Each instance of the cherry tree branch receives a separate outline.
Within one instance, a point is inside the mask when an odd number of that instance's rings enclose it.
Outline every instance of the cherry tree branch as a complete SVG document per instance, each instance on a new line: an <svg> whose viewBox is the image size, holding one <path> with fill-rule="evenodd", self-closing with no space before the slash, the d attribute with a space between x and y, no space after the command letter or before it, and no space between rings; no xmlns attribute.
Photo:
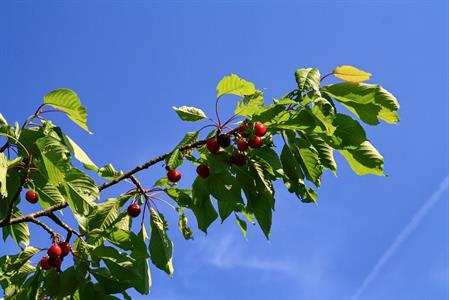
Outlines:
<svg viewBox="0 0 449 300"><path fill-rule="evenodd" d="M79 232L72 228L67 224L62 221L52 212L46 216L48 217L52 220L58 225L62 227L67 231L70 233L74 234L79 237L83 236Z"/></svg>
<svg viewBox="0 0 449 300"><path fill-rule="evenodd" d="M54 205L50 207L30 214L20 217L10 219L9 222L5 223L0 223L0 227L2 227L16 224L26 222L30 222L34 219L43 216L48 216L55 211L61 210L62 209L68 206L68 202L61 202L61 203Z"/></svg>
<svg viewBox="0 0 449 300"><path fill-rule="evenodd" d="M101 191L120 182L125 179L131 178L131 176L138 172L148 168L155 164L156 164L166 159L173 152L168 152L144 163L110 181L103 184L98 187L100 191ZM191 149L199 148L205 144L206 144L207 140L203 140L184 146L178 149L182 152Z"/></svg>
<svg viewBox="0 0 449 300"><path fill-rule="evenodd" d="M32 220L42 216L46 216L52 219L56 223L71 232L78 236L82 235L71 228L67 228L62 225L57 223L54 218L56 217L53 212L66 208L69 204L65 201L60 203L39 211L20 217L14 218L7 220L6 218L0 222L0 227L12 225L25 222L33 222ZM136 183L132 178L136 179L133 175L158 163L166 159L172 152L172 151L158 156L144 163L121 175L110 181L98 186L99 191L106 189L124 180L129 178L135 183ZM206 144L207 140L201 140L191 144L189 144L179 148L179 151L183 152L185 151L199 148ZM234 134L238 129L233 129L226 134ZM146 194L141 185L140 184L140 188L136 185L138 189L143 191L144 198ZM20 195L19 191L16 196ZM70 227L67 224L63 223L68 227ZM55 217L51 217L52 214ZM59 220L61 223L63 222Z"/></svg>
<svg viewBox="0 0 449 300"><path fill-rule="evenodd" d="M35 224L41 227L50 234L53 240L55 241L57 239L58 235L55 231L52 230L49 226L42 222L34 218L30 218L28 222L30 222Z"/></svg>

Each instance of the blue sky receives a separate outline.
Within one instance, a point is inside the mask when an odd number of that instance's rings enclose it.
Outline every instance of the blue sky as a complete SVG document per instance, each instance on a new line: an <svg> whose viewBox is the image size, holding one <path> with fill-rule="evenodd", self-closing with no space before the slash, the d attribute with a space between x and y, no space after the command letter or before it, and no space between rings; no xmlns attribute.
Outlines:
<svg viewBox="0 0 449 300"><path fill-rule="evenodd" d="M268 243L258 228L251 228L245 241L233 220L211 226L207 237L195 230L195 241L184 241L177 230L174 215L167 211L166 215L173 225L170 234L175 242L175 276L171 279L156 269L152 269L153 285L150 299L348 299L355 295L365 279L405 227L405 235L357 299L449 299L449 207L447 186L439 187L449 173L448 74L449 67L448 2L443 1L124 1L1 1L0 6L0 111L9 121L22 120L35 110L46 92L59 87L71 88L79 94L89 113L89 126L95 135L88 135L61 116L55 116L54 120L85 148L97 164L113 163L118 168L126 170L160 153L170 150L182 137L185 132L199 127L180 122L170 106L193 105L212 115L215 86L222 76L236 73L265 89L267 99L279 96L295 87L293 72L300 67L319 67L324 74L341 64L351 64L373 73L371 82L380 83L397 97L401 104L399 125L366 127L369 136L385 157L387 177L357 177L338 155L338 178L326 173L319 194L319 206L302 204L279 185L271 238ZM159 166L138 175L142 182L151 185L164 171ZM181 185L187 187L194 177L193 167L183 166L184 179ZM16 252L14 245L9 242L0 248L0 255ZM234 107L233 98L222 102L223 113L230 112ZM106 197L128 190L128 185L124 184L107 192ZM35 245L44 246L41 232L33 227ZM147 298L134 294L133 299Z"/></svg>

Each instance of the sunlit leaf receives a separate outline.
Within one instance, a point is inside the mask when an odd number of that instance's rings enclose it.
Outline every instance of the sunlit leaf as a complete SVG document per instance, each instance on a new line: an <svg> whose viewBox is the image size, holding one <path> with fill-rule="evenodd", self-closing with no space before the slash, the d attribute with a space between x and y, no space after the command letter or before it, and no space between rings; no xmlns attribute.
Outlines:
<svg viewBox="0 0 449 300"><path fill-rule="evenodd" d="M356 174L360 175L373 174L379 176L384 175L383 170L383 158L379 152L374 147L369 141L365 141L358 147L356 149L340 150L339 151L345 158L349 164Z"/></svg>
<svg viewBox="0 0 449 300"><path fill-rule="evenodd" d="M90 133L90 132L87 126L87 115L85 107L82 106L80 100L78 96L73 90L61 88L50 92L44 97L44 104L50 105L66 113L69 118L78 125L85 130Z"/></svg>
<svg viewBox="0 0 449 300"><path fill-rule="evenodd" d="M241 78L235 74L231 74L230 76L226 76L222 78L222 80L218 83L217 88L217 98L221 97L222 95L229 94L237 95L241 96L250 95L254 94L256 90L254 84L245 80Z"/></svg>
<svg viewBox="0 0 449 300"><path fill-rule="evenodd" d="M347 65L343 65L335 68L333 72L334 76L340 79L351 82L362 82L370 79L371 75L371 73L366 72L355 67Z"/></svg>
<svg viewBox="0 0 449 300"><path fill-rule="evenodd" d="M180 118L185 121L189 121L193 122L194 121L198 121L207 118L205 114L201 109L193 107L186 106L183 106L179 107L173 107L173 108Z"/></svg>

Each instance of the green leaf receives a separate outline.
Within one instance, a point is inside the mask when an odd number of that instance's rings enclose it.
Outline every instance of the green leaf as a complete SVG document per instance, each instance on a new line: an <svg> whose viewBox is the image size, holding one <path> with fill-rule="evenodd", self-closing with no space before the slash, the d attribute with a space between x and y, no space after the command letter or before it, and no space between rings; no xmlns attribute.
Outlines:
<svg viewBox="0 0 449 300"><path fill-rule="evenodd" d="M40 286L42 282L43 276L42 270L38 269L36 272L23 283L20 285L21 289L16 295L15 294L13 299L23 300L28 299L36 299L39 289Z"/></svg>
<svg viewBox="0 0 449 300"><path fill-rule="evenodd" d="M106 293L114 294L119 293L125 291L133 286L131 279L125 280L120 280L113 275L107 268L100 268L96 269L91 269L91 273L102 287Z"/></svg>
<svg viewBox="0 0 449 300"><path fill-rule="evenodd" d="M98 170L98 168L95 164L89 157L82 149L82 148L73 141L69 136L65 135L66 140L67 139L68 143L65 144L68 146L70 152L74 155L77 160L81 162L86 169L96 171Z"/></svg>
<svg viewBox="0 0 449 300"><path fill-rule="evenodd" d="M35 143L40 152L41 157L42 161L37 158L36 157L35 162L38 167L43 173L50 183L55 185L59 185L64 182L65 172L70 169L69 152L67 147L57 138L53 136L48 135L41 138L37 139Z"/></svg>
<svg viewBox="0 0 449 300"><path fill-rule="evenodd" d="M378 119L384 120L385 122L393 124L399 122L399 117L396 111L400 108L399 104L396 98L390 93L382 87L378 85L367 84L363 83L345 82L322 87L322 90L327 94L337 100L366 123L375 125L379 122Z"/></svg>
<svg viewBox="0 0 449 300"><path fill-rule="evenodd" d="M223 222L232 212L238 208L240 203L244 203L241 194L241 188L237 180L228 172L222 172L224 173L210 174L206 181L206 186L209 192L218 202L218 208L220 216Z"/></svg>
<svg viewBox="0 0 449 300"><path fill-rule="evenodd" d="M265 148L253 149L250 154L252 158L258 160L258 162L262 164L265 171L270 173L274 178L281 177L284 173L283 168L278 155L273 149L268 147L263 147Z"/></svg>
<svg viewBox="0 0 449 300"><path fill-rule="evenodd" d="M43 286L43 287L46 291L46 293L50 296L57 296L59 290L60 284L60 277L58 273L55 269L51 269L46 272L44 279Z"/></svg>
<svg viewBox="0 0 449 300"><path fill-rule="evenodd" d="M9 277L14 275L17 271L27 266L28 261L36 254L42 249L30 246L29 246L23 249L22 249L20 253L13 255L2 256L0 259L0 279L3 279L3 276Z"/></svg>
<svg viewBox="0 0 449 300"><path fill-rule="evenodd" d="M176 147L176 148L180 148L193 143L197 141L199 136L199 132L197 131L193 132L187 132L184 137L181 141Z"/></svg>
<svg viewBox="0 0 449 300"><path fill-rule="evenodd" d="M253 213L266 238L269 239L272 220L272 209L274 202L273 194L266 190L261 181L251 175L257 171L249 166L247 169L243 168L236 169L237 180L241 185L247 200L247 208L249 213Z"/></svg>
<svg viewBox="0 0 449 300"><path fill-rule="evenodd" d="M167 234L168 226L163 216L155 211L152 207L150 210L151 218L150 217L151 230L151 234L149 248L152 262L155 266L164 271L172 277L174 271L172 262L173 250L173 243L169 238Z"/></svg>
<svg viewBox="0 0 449 300"><path fill-rule="evenodd" d="M99 198L99 191L95 182L88 176L81 171L77 169L70 169L66 174L65 183L58 189L66 195L66 200L73 211L80 215L84 216L88 215L90 211L94 209L95 205L94 201Z"/></svg>
<svg viewBox="0 0 449 300"><path fill-rule="evenodd" d="M190 227L187 226L188 220L186 214L182 212L182 213L179 214L179 218L178 227L185 240L188 240L193 239L192 235L192 231Z"/></svg>
<svg viewBox="0 0 449 300"><path fill-rule="evenodd" d="M0 112L0 127L3 126L7 126L8 124L6 120L2 114Z"/></svg>
<svg viewBox="0 0 449 300"><path fill-rule="evenodd" d="M358 146L367 139L365 131L361 125L357 121L353 119L349 116L341 114L337 114L333 120L332 125L334 128L331 138L332 143L334 148L341 149L349 148Z"/></svg>
<svg viewBox="0 0 449 300"><path fill-rule="evenodd" d="M105 264L109 270L111 275L113 279L118 279L121 283L125 283L129 282L132 287L140 286L143 279L142 274L138 270L137 264L135 259L124 253L118 251L114 248L105 246L101 246L94 249L91 254L93 260L97 260L101 259Z"/></svg>
<svg viewBox="0 0 449 300"><path fill-rule="evenodd" d="M193 204L191 208L194 213L198 223L198 228L207 234L207 228L217 219L218 215L214 207L211 202L210 195L209 191L205 185L204 179L197 177L194 182L192 186L192 192Z"/></svg>
<svg viewBox="0 0 449 300"><path fill-rule="evenodd" d="M132 232L118 228L114 228L106 231L103 235L107 240L116 246L124 250L132 251L132 257L136 259L145 259L149 257L143 238L136 235Z"/></svg>
<svg viewBox="0 0 449 300"><path fill-rule="evenodd" d="M337 169L337 166L333 156L333 148L327 144L321 136L316 133L307 133L306 136L308 140L317 151L321 162L325 167L330 169L335 173Z"/></svg>
<svg viewBox="0 0 449 300"><path fill-rule="evenodd" d="M39 202L44 208L48 208L48 207L56 204L65 202L64 195L59 191L57 187L46 180L41 174L37 172L32 172L34 173L29 174L33 184L28 186L28 188L32 189L38 194L39 198Z"/></svg>
<svg viewBox="0 0 449 300"><path fill-rule="evenodd" d="M242 220L236 213L235 215L237 223L238 224L240 229L241 229L243 235L246 239L247 231L247 225L246 221Z"/></svg>
<svg viewBox="0 0 449 300"><path fill-rule="evenodd" d="M151 284L152 284L151 279L150 267L149 266L148 259L136 259L136 268L140 275L141 273L142 280L135 281L134 284L135 289L140 293L146 295L150 292Z"/></svg>
<svg viewBox="0 0 449 300"><path fill-rule="evenodd" d="M305 91L310 90L319 91L320 87L320 79L321 79L319 70L314 68L300 68L302 69L298 69L295 73L295 78L298 85L299 90L301 91Z"/></svg>
<svg viewBox="0 0 449 300"><path fill-rule="evenodd" d="M281 118L278 116L282 116L281 117L286 113L286 109L284 105L273 104L265 108L261 109L260 110L260 111L252 116L252 121L257 122L261 122L268 126L271 126L271 124L275 124Z"/></svg>
<svg viewBox="0 0 449 300"><path fill-rule="evenodd" d="M170 184L167 177L165 176L163 177L158 179L153 185L154 186L166 187L170 186Z"/></svg>
<svg viewBox="0 0 449 300"><path fill-rule="evenodd" d="M222 173L227 171L229 167L229 156L227 153L223 152L219 152L214 154L208 153L206 158L207 160L207 164L210 170L210 174L215 174Z"/></svg>
<svg viewBox="0 0 449 300"><path fill-rule="evenodd" d="M130 195L125 194L118 198L112 198L108 199L102 203L96 205L96 209L94 215L89 216L88 224L90 229L99 229L103 230L109 228L117 222L119 217L119 213L122 206L130 199Z"/></svg>
<svg viewBox="0 0 449 300"><path fill-rule="evenodd" d="M296 159L295 156L289 146L285 144L282 150L281 155L281 160L284 172L283 180L289 192L296 194L299 199L303 202L308 203L312 202L316 202L317 195L312 189L305 186L304 180L304 175L302 171L299 163Z"/></svg>
<svg viewBox="0 0 449 300"><path fill-rule="evenodd" d="M3 227L3 240L6 241L6 238L10 235L16 243L16 244L20 246L21 241L27 248L29 246L30 238L30 234L28 226L28 223L24 222L25 223L19 223L12 225ZM12 215L13 218L21 217L23 215L17 210L15 210Z"/></svg>
<svg viewBox="0 0 449 300"><path fill-rule="evenodd" d="M78 96L74 91L67 89L62 88L49 92L44 98L44 104L50 105L57 109L61 110L66 113L69 118L79 126L91 134L87 126L87 115L85 107L82 106L80 100Z"/></svg>
<svg viewBox="0 0 449 300"><path fill-rule="evenodd" d="M184 190L176 188L167 188L169 189L165 189L166 194L176 201L179 206L184 207L189 207L191 206L193 201L192 200L190 196L190 190Z"/></svg>
<svg viewBox="0 0 449 300"><path fill-rule="evenodd" d="M343 65L335 68L333 72L334 76L340 79L351 82L362 82L370 79L371 75L371 73L366 72L355 67L347 65Z"/></svg>
<svg viewBox="0 0 449 300"><path fill-rule="evenodd" d="M137 255L136 251L133 251L131 256L136 259L138 273L141 274L142 280L138 282L134 285L135 289L142 294L148 294L152 285L151 274L148 261L147 256L143 257L141 254ZM141 229L136 238L140 241L137 243L141 246L135 248L140 250L142 246L145 251L146 256L147 254L145 241L148 239L145 226L143 223Z"/></svg>
<svg viewBox="0 0 449 300"><path fill-rule="evenodd" d="M205 114L201 109L193 107L185 106L177 107L173 106L173 108L180 118L185 121L190 121L192 122L201 120L207 118Z"/></svg>
<svg viewBox="0 0 449 300"><path fill-rule="evenodd" d="M0 153L0 195L6 198L8 196L7 187L7 178L8 164L8 160L4 153Z"/></svg>
<svg viewBox="0 0 449 300"><path fill-rule="evenodd" d="M256 92L254 84L245 80L241 78L235 74L231 74L230 76L226 76L222 78L222 80L218 83L217 88L217 98L219 98L223 95L227 94L231 94L240 96L251 95Z"/></svg>
<svg viewBox="0 0 449 300"><path fill-rule="evenodd" d="M270 121L265 124L270 127L270 129L285 130L308 130L313 129L316 125L315 118L309 109L302 109L295 111L286 111L278 115Z"/></svg>
<svg viewBox="0 0 449 300"><path fill-rule="evenodd" d="M264 100L262 96L262 92L257 90L254 94L245 96L242 100L238 101L237 107L234 112L235 115L245 116L246 117L250 117L257 113L265 107L263 107L264 103Z"/></svg>
<svg viewBox="0 0 449 300"><path fill-rule="evenodd" d="M284 174L285 174L283 178L285 184L289 192L293 192L297 193L300 184L303 185L304 183L303 179L304 175L289 146L285 144L281 152L281 156L280 157L283 168Z"/></svg>
<svg viewBox="0 0 449 300"><path fill-rule="evenodd" d="M166 164L169 168L173 168L174 169L180 166L183 162L183 155L179 150L177 147L175 150L171 152L171 153L166 159Z"/></svg>
<svg viewBox="0 0 449 300"><path fill-rule="evenodd" d="M80 281L77 275L77 273L74 267L72 266L65 270L60 276L59 288L58 293L58 299L62 299L63 297L71 295L75 292L79 285Z"/></svg>
<svg viewBox="0 0 449 300"><path fill-rule="evenodd" d="M112 164L108 164L100 168L98 171L99 176L100 176L106 179L112 180L119 176L123 174L123 172L119 171L118 171L114 168Z"/></svg>
<svg viewBox="0 0 449 300"><path fill-rule="evenodd" d="M321 164L318 153L314 147L312 146L310 142L304 139L295 139L293 142L295 147L297 147L299 155L297 158L307 179L312 182L318 187L320 186L320 179L323 171L323 167Z"/></svg>
<svg viewBox="0 0 449 300"><path fill-rule="evenodd" d="M369 141L366 141L361 144L356 149L340 150L339 151L345 158L348 162L351 167L357 175L361 175L372 174L379 176L383 176L383 157Z"/></svg>

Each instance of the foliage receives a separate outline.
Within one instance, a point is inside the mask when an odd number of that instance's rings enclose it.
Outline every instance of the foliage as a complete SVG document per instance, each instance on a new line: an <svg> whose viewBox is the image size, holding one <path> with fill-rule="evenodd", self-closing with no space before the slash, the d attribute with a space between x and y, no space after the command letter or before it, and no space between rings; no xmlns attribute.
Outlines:
<svg viewBox="0 0 449 300"><path fill-rule="evenodd" d="M199 230L207 233L209 226L219 218L224 222L232 214L245 237L248 229L247 223L258 224L264 235L269 238L275 204L274 181L284 181L287 190L305 203L316 203L322 176L327 169L336 174L338 168L333 154L339 151L357 175L383 175L383 157L370 141L360 121L373 126L382 122L397 123L399 105L395 97L381 86L365 83L371 74L351 66L340 66L323 78L315 68L299 69L295 72L296 88L270 103L265 103L262 91L256 89L254 84L234 75L226 76L218 83L215 101L216 119L194 132L188 132L173 150L127 172L117 171L111 163L99 168L80 147L56 125L43 117L43 112L62 112L83 129L88 131L86 111L75 92L67 89L54 90L44 97L44 103L20 126L16 123L10 124L0 113L0 135L8 141L0 150L0 225L3 231L3 239L12 238L19 246L19 254L0 257L0 282L6 299L119 299L120 295L129 300L127 290L132 288L142 294L148 294L151 286L150 264L172 276L174 272L173 263L173 244L168 233L169 225L154 203L167 204L179 215L179 230L186 240L193 239L193 231L189 226L188 217L193 216ZM168 172L186 162L202 167L202 173L194 179L190 189L181 188L177 178L161 176L152 187L143 187L134 174L161 162L165 164ZM29 222L39 226L50 235L51 243L57 244L64 241L71 244L73 260L63 271L52 257L48 268L40 253L51 245L30 245ZM183 106L174 108L181 120L192 122L212 120L199 108ZM131 179L135 188L114 198L101 199L101 191L126 179ZM220 121L219 102L225 94L238 98L234 115L224 122ZM31 214L23 215L21 195L23 188L35 192L41 207ZM77 223L75 229L54 213L64 209L64 217L73 215ZM131 231L133 219L140 213L143 206L139 233ZM344 81L322 86L322 81L331 74ZM68 235L64 238L43 220L49 220ZM100 186L91 177L92 173L108 181ZM210 142L222 145L214 150ZM76 168L75 158L84 169ZM62 260L67 257L61 254L56 258ZM132 202L134 210L126 209ZM344 113L346 108L353 116Z"/></svg>

